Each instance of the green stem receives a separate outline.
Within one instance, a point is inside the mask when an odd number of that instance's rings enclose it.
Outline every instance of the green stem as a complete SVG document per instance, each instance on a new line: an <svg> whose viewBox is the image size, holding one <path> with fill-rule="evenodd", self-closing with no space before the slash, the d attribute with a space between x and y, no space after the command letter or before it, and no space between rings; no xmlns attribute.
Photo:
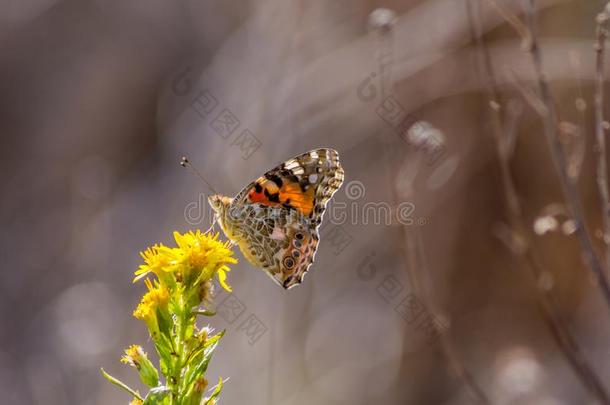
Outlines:
<svg viewBox="0 0 610 405"><path fill-rule="evenodd" d="M171 399L170 404L173 405L178 403L177 401L180 397L181 377L185 362L185 350L186 346L185 337L191 315L191 311L185 303L181 296L179 310L176 321L176 329L174 338L175 342L175 355L172 361L172 371L170 379L168 382L171 392L170 399Z"/></svg>
<svg viewBox="0 0 610 405"><path fill-rule="evenodd" d="M143 401L143 399L139 394L139 393L131 388L121 381L105 372L105 371L102 367L101 371L102 375L109 381L113 384L124 390L130 394L134 397L142 401Z"/></svg>

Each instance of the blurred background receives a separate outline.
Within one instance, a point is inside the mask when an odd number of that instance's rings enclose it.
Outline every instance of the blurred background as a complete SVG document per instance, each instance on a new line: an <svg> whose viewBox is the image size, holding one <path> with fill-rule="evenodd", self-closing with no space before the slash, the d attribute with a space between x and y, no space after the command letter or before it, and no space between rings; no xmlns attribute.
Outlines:
<svg viewBox="0 0 610 405"><path fill-rule="evenodd" d="M209 228L206 184L178 165L185 154L217 192L232 196L258 175L296 154L325 145L339 150L347 179L333 202L347 217L326 216L316 262L301 286L285 292L243 258L228 276L235 293L217 299L220 315L210 319L211 326L228 331L209 367L209 378L230 377L221 397L222 404L595 404L610 403L610 309L584 260L543 128L547 115L525 38L514 30L527 22L524 12L530 2L514 0L315 0L204 1L0 0L0 295L0 388L2 404L122 404L131 399L100 376L99 367L141 389L136 373L118 362L124 347L137 342L152 351L145 327L131 315L145 288L131 282L140 260L138 252L156 242L171 243L171 231ZM606 265L602 236L602 214L596 180L594 97L596 17L604 8L603 0L538 0L536 18L540 51L560 122L558 131L570 179L578 185L589 233L602 264Z"/></svg>

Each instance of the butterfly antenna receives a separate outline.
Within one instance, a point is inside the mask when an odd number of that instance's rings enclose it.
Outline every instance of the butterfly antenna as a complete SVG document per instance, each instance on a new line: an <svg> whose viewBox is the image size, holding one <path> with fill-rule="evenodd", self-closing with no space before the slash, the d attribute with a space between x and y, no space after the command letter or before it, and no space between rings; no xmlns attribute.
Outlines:
<svg viewBox="0 0 610 405"><path fill-rule="evenodd" d="M202 180L213 194L217 194L217 193L211 185L205 178L193 165L186 157L182 157L180 164L183 167L191 170L191 172Z"/></svg>

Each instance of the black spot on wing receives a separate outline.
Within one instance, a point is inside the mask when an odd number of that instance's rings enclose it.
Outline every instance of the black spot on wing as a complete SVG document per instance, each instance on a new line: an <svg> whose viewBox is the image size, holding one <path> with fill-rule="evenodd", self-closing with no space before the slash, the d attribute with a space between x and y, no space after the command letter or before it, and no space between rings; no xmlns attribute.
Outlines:
<svg viewBox="0 0 610 405"><path fill-rule="evenodd" d="M278 188L281 188L283 184L281 177L274 173L267 173L266 175L265 173L265 178L273 182L277 185Z"/></svg>
<svg viewBox="0 0 610 405"><path fill-rule="evenodd" d="M294 183L298 183L299 179L298 178L292 171L293 170L287 169L286 170L285 165L282 165L282 169L279 172L280 175L290 182Z"/></svg>

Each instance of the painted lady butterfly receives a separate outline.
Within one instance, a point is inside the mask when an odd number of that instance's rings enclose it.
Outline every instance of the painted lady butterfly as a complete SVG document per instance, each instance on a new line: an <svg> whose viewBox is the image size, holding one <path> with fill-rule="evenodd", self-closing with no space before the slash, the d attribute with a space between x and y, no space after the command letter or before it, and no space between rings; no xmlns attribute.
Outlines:
<svg viewBox="0 0 610 405"><path fill-rule="evenodd" d="M247 186L234 198L218 195L210 196L208 200L215 212L220 226L228 238L237 244L244 255L251 264L263 270L277 283L287 289L299 284L313 262L319 239L318 229L327 204L333 195L340 187L344 179L344 172L340 164L337 150L323 148L310 151L292 158L266 173Z"/></svg>

